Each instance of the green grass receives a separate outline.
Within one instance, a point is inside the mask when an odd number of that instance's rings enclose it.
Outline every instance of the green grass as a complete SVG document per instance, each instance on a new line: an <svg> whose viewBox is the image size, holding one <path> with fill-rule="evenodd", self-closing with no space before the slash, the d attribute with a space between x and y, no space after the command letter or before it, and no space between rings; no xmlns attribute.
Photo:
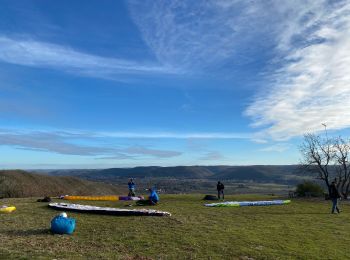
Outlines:
<svg viewBox="0 0 350 260"><path fill-rule="evenodd" d="M348 202L341 203L342 214L330 215L330 202L319 200L293 200L291 204L280 206L229 208L209 208L203 206L202 195L162 195L161 204L153 208L172 212L172 217L122 217L72 213L67 214L77 219L77 229L73 235L52 235L49 231L50 220L59 212L48 208L46 203L37 203L35 198L19 199L0 199L0 204L15 205L18 210L11 214L0 214L0 258L41 259L204 259L347 259L350 242L350 206ZM225 200L241 200L269 199L273 197L248 195L230 196ZM123 207L128 203L122 202L84 202L88 204L119 207Z"/></svg>

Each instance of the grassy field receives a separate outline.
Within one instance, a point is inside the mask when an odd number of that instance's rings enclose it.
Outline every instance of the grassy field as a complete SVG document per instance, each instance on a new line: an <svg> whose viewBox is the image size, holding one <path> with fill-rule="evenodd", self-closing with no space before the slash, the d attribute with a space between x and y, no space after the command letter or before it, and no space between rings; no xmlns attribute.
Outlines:
<svg viewBox="0 0 350 260"><path fill-rule="evenodd" d="M15 205L18 210L11 214L0 214L0 259L35 259L348 259L350 240L350 202L341 202L342 213L338 215L330 215L330 202L319 200L293 200L290 205L262 207L224 208L209 208L203 206L202 195L162 195L160 204L154 208L171 212L172 217L123 217L86 214L67 213L77 219L77 229L73 235L52 235L49 231L50 220L59 212L47 207L47 203L37 203L35 198L0 200L0 204ZM248 195L230 196L225 200L243 200L269 199L273 197ZM122 202L95 202L87 204L124 207L127 203Z"/></svg>

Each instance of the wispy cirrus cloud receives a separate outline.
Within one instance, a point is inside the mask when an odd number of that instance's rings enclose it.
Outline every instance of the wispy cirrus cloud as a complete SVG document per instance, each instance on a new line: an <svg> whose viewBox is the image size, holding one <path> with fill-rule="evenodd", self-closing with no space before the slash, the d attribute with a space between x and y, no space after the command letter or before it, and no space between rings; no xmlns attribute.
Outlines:
<svg viewBox="0 0 350 260"><path fill-rule="evenodd" d="M220 66L231 61L233 65L250 62L255 59L250 54L260 47L266 44L270 44L266 35L273 33L270 28L258 26L267 19L272 20L274 16L267 16L248 1L179 1L175 0L167 1L154 0L149 2L141 1L129 1L129 9L132 17L135 23L138 27L146 43L154 53L158 60L163 64L170 66L185 68L190 73ZM255 42L255 48L247 48L246 44L254 40ZM264 38L264 41L256 41L255 39L260 37Z"/></svg>
<svg viewBox="0 0 350 260"><path fill-rule="evenodd" d="M172 157L179 156L183 153L177 151L161 150L156 149L152 149L141 146L137 145L139 146L131 146L125 149L123 149L124 152L128 154L134 154L151 155L160 158L167 158Z"/></svg>
<svg viewBox="0 0 350 260"><path fill-rule="evenodd" d="M260 149L259 151L268 152L283 152L289 149L290 149L291 145L288 143L278 143L271 145Z"/></svg>
<svg viewBox="0 0 350 260"><path fill-rule="evenodd" d="M20 149L32 150L39 151L52 152L60 154L77 155L90 156L112 152L111 148L92 147L80 145L73 144L67 141L64 135L59 134L61 133L49 132L24 132L20 131L0 130L0 145L14 146Z"/></svg>
<svg viewBox="0 0 350 260"><path fill-rule="evenodd" d="M208 152L198 159L200 160L211 161L220 160L224 158L224 156L218 151L210 151Z"/></svg>
<svg viewBox="0 0 350 260"><path fill-rule="evenodd" d="M143 62L121 59L103 57L82 52L69 47L35 40L26 38L11 38L0 34L0 61L8 63L32 67L45 68L51 68L68 72L96 78L118 79L119 76L125 74L166 74L179 73L175 68L167 67L159 63Z"/></svg>
<svg viewBox="0 0 350 260"><path fill-rule="evenodd" d="M165 138L174 139L249 139L253 138L253 134L247 133L240 133L208 132L189 132L185 133L177 132L99 132L93 133L91 132L90 134L97 137L127 138L140 139L146 138L144 139L167 139Z"/></svg>
<svg viewBox="0 0 350 260"><path fill-rule="evenodd" d="M299 136L308 131L318 131L323 129L321 123L325 122L332 129L342 129L350 126L349 116L350 108L349 98L350 94L349 81L350 69L349 2L344 0L337 1L319 0L321 1L301 0L283 2L274 0L258 1L242 1L222 0L186 2L174 0L165 2L156 0L151 2L129 1L130 12L146 43L154 53L160 63L185 68L190 72L214 70L224 64L231 64L231 72L242 64L248 64L256 59L266 61L257 76L263 79L260 83L260 90L246 110L245 114L253 119L253 127L263 127L263 131L258 130L260 138L287 139L295 136Z"/></svg>
<svg viewBox="0 0 350 260"><path fill-rule="evenodd" d="M67 155L92 156L98 156L104 159L134 159L142 156L158 158L169 158L179 156L183 153L176 151L151 148L139 145L114 147L108 146L102 144L92 136L85 133L81 133L64 131L24 131L4 129L0 129L0 145L11 146L20 149L36 151L49 152Z"/></svg>
<svg viewBox="0 0 350 260"><path fill-rule="evenodd" d="M287 31L280 38L280 50L285 56L281 67L267 75L268 83L267 88L259 92L252 104L248 107L246 114L252 118L254 127L263 127L262 133L266 136L278 140L282 140L301 135L307 132L320 131L325 128L320 124L326 122L328 129L341 129L350 127L350 5L349 1L338 1L334 2L324 1L313 1L300 8L299 14L295 19L291 19Z"/></svg>
<svg viewBox="0 0 350 260"><path fill-rule="evenodd" d="M131 16L141 32L143 38L160 62L166 65L185 68L190 72L196 72L211 69L217 69L229 64L231 72L237 69L242 73L241 65L251 64L255 66L254 62L261 62L261 58L267 59L274 58L271 52L274 48L281 50L289 49L290 39L294 36L295 30L302 28L299 24L300 19L308 18L307 23L312 23L316 18L309 13L318 10L320 4L326 1L297 0L283 3L275 0L257 1L225 0L206 0L190 1L172 0L168 1L156 0L149 2L132 0L128 2Z"/></svg>

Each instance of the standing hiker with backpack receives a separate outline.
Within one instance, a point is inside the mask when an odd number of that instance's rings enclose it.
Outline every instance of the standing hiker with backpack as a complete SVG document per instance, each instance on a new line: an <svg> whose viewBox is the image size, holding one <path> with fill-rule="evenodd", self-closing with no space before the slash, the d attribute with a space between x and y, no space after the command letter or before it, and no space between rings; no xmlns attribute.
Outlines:
<svg viewBox="0 0 350 260"><path fill-rule="evenodd" d="M218 194L218 198L219 200L222 194L222 198L224 201L224 184L219 181L218 180L217 187Z"/></svg>

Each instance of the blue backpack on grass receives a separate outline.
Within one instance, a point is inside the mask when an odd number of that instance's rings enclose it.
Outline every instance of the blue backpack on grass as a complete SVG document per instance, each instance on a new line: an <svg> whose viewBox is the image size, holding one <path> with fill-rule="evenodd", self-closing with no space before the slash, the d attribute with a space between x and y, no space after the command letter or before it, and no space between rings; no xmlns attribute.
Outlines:
<svg viewBox="0 0 350 260"><path fill-rule="evenodd" d="M56 217L52 219L51 224L51 229L52 233L57 234L71 234L74 232L76 225L76 220L73 218L69 218L60 216L56 216Z"/></svg>

